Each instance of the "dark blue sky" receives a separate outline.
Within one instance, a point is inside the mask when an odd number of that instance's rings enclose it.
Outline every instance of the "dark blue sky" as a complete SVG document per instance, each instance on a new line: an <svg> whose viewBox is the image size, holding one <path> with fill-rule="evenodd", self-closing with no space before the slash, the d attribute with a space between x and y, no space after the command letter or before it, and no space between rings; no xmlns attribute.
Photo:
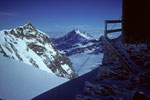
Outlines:
<svg viewBox="0 0 150 100"><path fill-rule="evenodd" d="M72 30L73 29L78 28L84 31L93 32L102 32L104 28L104 20L109 19L117 19L121 16L122 6L122 0L1 0L0 3L0 30L13 28L17 26L26 24L27 22L31 22L35 27L42 31L47 32L67 32Z"/></svg>

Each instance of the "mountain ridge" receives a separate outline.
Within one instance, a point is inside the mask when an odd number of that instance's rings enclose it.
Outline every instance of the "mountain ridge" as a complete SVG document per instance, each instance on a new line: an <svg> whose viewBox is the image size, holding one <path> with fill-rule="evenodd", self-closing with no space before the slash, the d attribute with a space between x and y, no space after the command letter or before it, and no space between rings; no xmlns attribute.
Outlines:
<svg viewBox="0 0 150 100"><path fill-rule="evenodd" d="M16 60L21 61L28 64L39 68L40 69L47 71L61 77L65 77L70 79L75 77L76 75L72 66L72 64L71 62L66 56L59 53L51 41L48 35L47 34L36 29L31 23L28 23L23 26L20 26L13 29L8 30L4 30L0 31L1 36L0 39L0 53L2 53L4 57L5 56Z"/></svg>
<svg viewBox="0 0 150 100"><path fill-rule="evenodd" d="M87 33L86 32L82 32L78 29L75 29L71 31L66 34L65 35L58 38L52 38L52 41L57 49L64 52L67 56L70 56L78 53L82 53L87 51L91 51L95 52L96 49L99 49L101 53L104 50L100 50L99 47L102 48L103 48L102 45L102 40L100 37L99 40L95 39Z"/></svg>

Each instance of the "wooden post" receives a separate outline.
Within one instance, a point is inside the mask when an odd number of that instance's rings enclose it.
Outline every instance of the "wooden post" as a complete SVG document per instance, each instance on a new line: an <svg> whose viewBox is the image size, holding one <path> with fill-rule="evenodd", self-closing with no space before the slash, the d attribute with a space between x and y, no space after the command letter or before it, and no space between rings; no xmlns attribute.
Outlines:
<svg viewBox="0 0 150 100"><path fill-rule="evenodd" d="M107 39L107 34L111 33L116 32L122 31L122 29L117 29L107 30L107 24L122 23L122 20L105 20L105 28L104 35Z"/></svg>
<svg viewBox="0 0 150 100"><path fill-rule="evenodd" d="M107 30L107 22L105 20L105 27L104 36L107 37L107 32L106 34Z"/></svg>

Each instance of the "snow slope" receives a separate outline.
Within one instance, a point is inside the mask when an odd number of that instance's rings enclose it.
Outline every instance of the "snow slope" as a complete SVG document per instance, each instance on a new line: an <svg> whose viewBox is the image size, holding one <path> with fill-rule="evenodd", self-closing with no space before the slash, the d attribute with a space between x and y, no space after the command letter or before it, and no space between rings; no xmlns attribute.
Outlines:
<svg viewBox="0 0 150 100"><path fill-rule="evenodd" d="M32 67L29 65L15 60L3 57L0 54L0 97L1 99L12 100L29 100L34 97L42 93L59 85L67 81L68 81L68 79L62 78L55 75L38 69L39 68L33 67Z"/></svg>
<svg viewBox="0 0 150 100"><path fill-rule="evenodd" d="M0 36L1 34L0 41L0 53L4 54L2 55L25 63L36 67L40 69L57 75L58 76L69 78L71 79L71 78L75 77L75 73L72 67L72 64L68 58L57 51L50 39L46 34L42 32L37 29L30 23L27 24L23 26L20 26L16 28L9 30L4 30L0 31ZM63 66L64 64L69 68L66 70L64 70Z"/></svg>
<svg viewBox="0 0 150 100"><path fill-rule="evenodd" d="M86 81L93 82L96 77L97 77L98 69L96 69L79 77L65 83L55 88L53 88L53 89L41 94L39 94L39 96L33 98L32 100L75 100L75 96L78 94L82 94L83 92L84 85ZM81 99L81 100L85 100L84 99ZM89 99L85 99L86 100L87 100Z"/></svg>
<svg viewBox="0 0 150 100"><path fill-rule="evenodd" d="M92 39L92 35L91 37L89 34L85 32L82 32L78 29L73 30L77 33L75 34L77 34L88 40Z"/></svg>
<svg viewBox="0 0 150 100"><path fill-rule="evenodd" d="M82 54L78 54L70 56L69 57L70 59L73 63L74 68L77 73L78 71L78 74L79 76L91 71L96 68L97 68L99 64L101 64L103 56L103 53L97 54L98 55L93 55L86 53L80 53ZM91 56L87 62L83 65L83 64L87 59L90 55Z"/></svg>

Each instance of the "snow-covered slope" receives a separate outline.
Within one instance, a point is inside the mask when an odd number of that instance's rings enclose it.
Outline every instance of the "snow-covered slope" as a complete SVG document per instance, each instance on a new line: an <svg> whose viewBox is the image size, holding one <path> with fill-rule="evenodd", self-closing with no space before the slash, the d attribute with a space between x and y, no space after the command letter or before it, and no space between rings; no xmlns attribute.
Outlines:
<svg viewBox="0 0 150 100"><path fill-rule="evenodd" d="M93 55L86 53L80 53L82 54L78 54L70 56L69 55L70 60L74 63L73 64L75 70L78 74L80 76L84 74L93 70L98 67L99 64L101 64L103 56L103 53L98 53L100 54ZM87 60L88 58L88 62Z"/></svg>
<svg viewBox="0 0 150 100"><path fill-rule="evenodd" d="M21 61L28 64L36 67L45 71L56 74L57 75L62 77L71 78L75 77L75 73L72 67L72 63L70 61L66 56L59 53L55 48L48 36L44 33L38 30L30 23L27 24L23 26L20 26L14 29L8 30L4 30L0 31L0 36L1 34L0 41L0 53L7 57L12 58L16 60Z"/></svg>
<svg viewBox="0 0 150 100"><path fill-rule="evenodd" d="M87 81L93 82L97 76L97 73L98 69L96 69L92 71L79 77L69 81L57 87L45 92L46 93L38 94L40 95L32 99L33 100L76 100L75 97L78 94L82 94L83 92L84 87L84 83ZM76 99L79 100L96 100L96 99ZM97 100L100 100L98 98Z"/></svg>
<svg viewBox="0 0 150 100"><path fill-rule="evenodd" d="M74 55L74 54L87 52L96 50L97 49L102 46L102 41L101 39L97 40L95 39L87 33L85 32L81 32L81 31L77 29L75 30L74 30L63 36L58 38L52 38L52 41L58 50L62 51L68 56ZM102 52L102 50L99 51Z"/></svg>
<svg viewBox="0 0 150 100"><path fill-rule="evenodd" d="M30 66L30 65L24 63L11 59L4 57L1 54L0 56L0 99L11 100L29 100L34 97L42 93L59 85L67 81L68 81L68 79L62 78L52 74L38 69L38 68Z"/></svg>

